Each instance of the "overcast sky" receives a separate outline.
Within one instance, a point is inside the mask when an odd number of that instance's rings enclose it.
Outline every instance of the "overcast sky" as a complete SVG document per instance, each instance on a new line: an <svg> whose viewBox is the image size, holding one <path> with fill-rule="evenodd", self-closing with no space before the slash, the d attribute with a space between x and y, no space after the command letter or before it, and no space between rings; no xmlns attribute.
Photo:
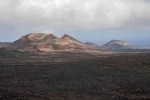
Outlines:
<svg viewBox="0 0 150 100"><path fill-rule="evenodd" d="M24 35L35 32L39 32L52 33L59 37L64 34L68 34L74 37L83 42L87 41L96 43L101 45L107 42L112 39L118 39L126 41L136 46L143 47L150 47L150 0L0 0L0 41L14 41Z"/></svg>

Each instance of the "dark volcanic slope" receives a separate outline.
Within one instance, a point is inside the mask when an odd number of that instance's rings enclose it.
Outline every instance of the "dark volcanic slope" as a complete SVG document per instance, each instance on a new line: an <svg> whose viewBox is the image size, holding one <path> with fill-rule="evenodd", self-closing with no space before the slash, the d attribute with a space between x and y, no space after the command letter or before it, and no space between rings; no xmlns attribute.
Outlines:
<svg viewBox="0 0 150 100"><path fill-rule="evenodd" d="M12 43L10 42L0 42L0 48L2 48L7 46Z"/></svg>
<svg viewBox="0 0 150 100"><path fill-rule="evenodd" d="M27 54L30 55L26 52L22 52L14 50L8 50L4 48L0 48L0 58L7 58L11 57L9 58L21 57L26 56Z"/></svg>
<svg viewBox="0 0 150 100"><path fill-rule="evenodd" d="M136 48L134 47L128 43L124 41L120 40L112 40L107 43L103 45L103 48L110 50L118 50L128 49L132 49Z"/></svg>

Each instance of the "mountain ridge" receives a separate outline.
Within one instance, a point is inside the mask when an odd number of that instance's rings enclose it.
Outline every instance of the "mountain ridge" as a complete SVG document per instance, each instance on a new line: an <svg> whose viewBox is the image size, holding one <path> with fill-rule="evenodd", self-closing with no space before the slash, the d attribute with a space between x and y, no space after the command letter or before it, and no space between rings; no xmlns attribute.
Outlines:
<svg viewBox="0 0 150 100"><path fill-rule="evenodd" d="M94 48L95 47L90 47L90 46L66 34L65 34L60 38L57 37L52 34L38 33L31 33L33 34L29 34L25 36L24 36L10 44L10 45L6 47L6 49L11 50L27 51L44 52L50 53L51 52L61 52L65 51L76 52L100 52L100 49Z"/></svg>
<svg viewBox="0 0 150 100"><path fill-rule="evenodd" d="M94 43L89 42L85 42L85 44L90 46L91 47L99 49L103 49L102 46L99 45Z"/></svg>

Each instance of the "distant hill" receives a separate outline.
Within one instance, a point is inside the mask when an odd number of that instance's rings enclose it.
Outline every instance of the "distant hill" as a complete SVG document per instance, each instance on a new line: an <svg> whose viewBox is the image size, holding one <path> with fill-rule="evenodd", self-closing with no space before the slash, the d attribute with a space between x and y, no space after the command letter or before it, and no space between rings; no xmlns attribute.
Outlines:
<svg viewBox="0 0 150 100"><path fill-rule="evenodd" d="M66 35L64 35L60 38L57 37L52 34L38 33L33 33L22 37L18 40L12 43L8 46L7 45L6 49L11 50L27 51L42 52L48 52L46 53L53 52L62 52L66 51L77 52L100 52L100 49L97 49L96 45L95 47L92 46L91 48L91 45L85 44L74 38L70 36L65 34Z"/></svg>
<svg viewBox="0 0 150 100"><path fill-rule="evenodd" d="M101 49L103 48L99 45L94 43L88 42L84 43L94 49Z"/></svg>
<svg viewBox="0 0 150 100"><path fill-rule="evenodd" d="M135 49L135 47L128 43L124 41L120 40L112 40L102 46L104 48L108 50L120 50L131 49Z"/></svg>
<svg viewBox="0 0 150 100"><path fill-rule="evenodd" d="M9 45L10 44L12 43L10 42L0 42L0 48L3 48Z"/></svg>

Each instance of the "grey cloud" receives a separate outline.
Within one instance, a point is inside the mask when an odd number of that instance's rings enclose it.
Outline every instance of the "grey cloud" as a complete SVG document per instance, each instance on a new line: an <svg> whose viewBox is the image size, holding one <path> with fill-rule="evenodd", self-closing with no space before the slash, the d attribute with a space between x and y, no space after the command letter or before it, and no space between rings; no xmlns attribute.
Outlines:
<svg viewBox="0 0 150 100"><path fill-rule="evenodd" d="M119 28L126 29L143 29L141 30L148 29L149 26L150 28L150 13L147 12L150 10L150 2L147 1L149 0L62 0L10 0L0 0L0 21L1 27L12 27L19 32L19 31L23 31L27 29L30 30L42 30L40 31L47 30L93 30L114 29L121 29Z"/></svg>

